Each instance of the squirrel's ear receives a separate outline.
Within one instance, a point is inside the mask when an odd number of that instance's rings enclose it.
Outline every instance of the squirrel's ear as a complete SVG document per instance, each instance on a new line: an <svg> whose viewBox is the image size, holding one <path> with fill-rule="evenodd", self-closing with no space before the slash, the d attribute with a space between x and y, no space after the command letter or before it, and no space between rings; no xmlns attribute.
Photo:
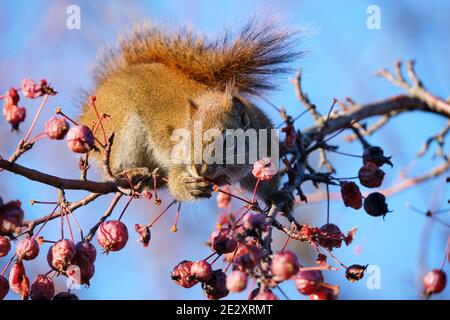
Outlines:
<svg viewBox="0 0 450 320"><path fill-rule="evenodd" d="M187 105L188 111L188 116L191 117L196 113L198 109L198 105L190 98L188 98L188 107Z"/></svg>

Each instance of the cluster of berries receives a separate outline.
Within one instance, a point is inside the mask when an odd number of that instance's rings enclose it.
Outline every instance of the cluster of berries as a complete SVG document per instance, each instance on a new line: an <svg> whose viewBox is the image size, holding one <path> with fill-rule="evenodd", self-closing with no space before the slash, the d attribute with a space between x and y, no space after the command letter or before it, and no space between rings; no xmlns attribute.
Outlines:
<svg viewBox="0 0 450 320"><path fill-rule="evenodd" d="M357 210L364 206L364 210L370 215L375 217L382 216L384 217L389 211L385 196L379 192L370 193L367 197L364 198L357 184L350 181L341 181L341 194L345 206L353 208ZM363 164L358 173L360 184L368 188L375 188L380 187L383 181L385 174L381 167L385 164L393 165L389 157L384 156L384 152L383 149L377 146L372 146L365 149L362 157L363 159Z"/></svg>
<svg viewBox="0 0 450 320"><path fill-rule="evenodd" d="M9 263L0 275L0 300L4 298L10 289L25 299L40 300L61 299L73 299L78 298L73 294L65 292L55 295L55 287L52 279L54 275L62 275L69 278L78 285L88 285L95 272L95 263L97 252L92 243L83 239L75 245L73 240L62 239L52 244L47 253L47 262L51 269L47 274L39 274L30 286L30 282L26 272L24 262L36 259L40 253L42 244L52 241L46 241L41 237L37 237L38 233L31 237L26 235L20 240L13 235L19 232L23 223L24 215L20 201L14 201L6 203L0 198L0 257L6 257L11 250L11 240L17 241L14 253ZM111 220L100 224L97 234L97 241L105 252L120 250L124 247L128 239L127 227L121 221ZM8 278L4 275L12 262Z"/></svg>
<svg viewBox="0 0 450 320"><path fill-rule="evenodd" d="M67 144L71 151L77 153L85 153L95 148L95 138L91 129L84 125L78 125L69 118L54 116L45 123L44 130L41 134L37 135L36 138L45 136L53 140L61 140L66 138ZM21 89L12 87L2 96L0 96L0 100L4 99L3 113L5 120L12 125L12 130L19 131L19 124L25 120L27 112L25 107L18 107L20 99L19 91L21 91L23 96L30 99L34 99L48 95L55 95L56 93L52 87L50 87L45 79L42 80L38 83L28 79L23 79ZM73 122L75 126L71 128L69 122ZM95 103L95 99L91 99L91 103Z"/></svg>

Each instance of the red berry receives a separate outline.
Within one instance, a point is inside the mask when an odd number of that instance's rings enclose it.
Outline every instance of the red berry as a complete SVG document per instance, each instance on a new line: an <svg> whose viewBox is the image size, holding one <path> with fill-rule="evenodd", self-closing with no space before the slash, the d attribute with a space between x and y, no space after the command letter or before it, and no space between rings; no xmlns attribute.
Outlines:
<svg viewBox="0 0 450 320"><path fill-rule="evenodd" d="M83 284L90 285L89 280L94 276L95 272L95 266L93 263L89 263L85 262L83 263L81 263L78 265L80 269L80 284Z"/></svg>
<svg viewBox="0 0 450 320"><path fill-rule="evenodd" d="M345 206L353 208L357 210L361 208L362 206L362 195L360 191L358 186L353 182L343 181L345 182L341 182L341 193L344 203Z"/></svg>
<svg viewBox="0 0 450 320"><path fill-rule="evenodd" d="M97 239L99 244L104 248L105 252L114 251L118 251L125 247L128 240L128 230L125 224L120 221L116 220L111 220L101 224L97 233Z"/></svg>
<svg viewBox="0 0 450 320"><path fill-rule="evenodd" d="M75 294L68 292L60 292L54 296L52 300L79 300L79 299Z"/></svg>
<svg viewBox="0 0 450 320"><path fill-rule="evenodd" d="M92 132L88 127L83 125L79 125L71 128L69 130L66 137L67 144L70 150L76 153L85 153L89 151L95 147L95 141L94 136Z"/></svg>
<svg viewBox="0 0 450 320"><path fill-rule="evenodd" d="M337 296L335 292L331 289L326 287L321 287L319 290L309 296L310 300L337 300Z"/></svg>
<svg viewBox="0 0 450 320"><path fill-rule="evenodd" d="M423 279L424 291L425 294L428 295L434 294L442 292L445 288L447 282L446 275L442 270L434 269L427 273Z"/></svg>
<svg viewBox="0 0 450 320"><path fill-rule="evenodd" d="M384 217L389 211L385 196L383 194L376 192L369 194L364 201L364 208L367 213L372 216L379 217L377 216L382 216Z"/></svg>
<svg viewBox="0 0 450 320"><path fill-rule="evenodd" d="M207 298L211 300L217 300L227 296L229 292L226 286L226 275L223 271L219 269L214 271L212 277L208 282L202 283L202 288Z"/></svg>
<svg viewBox="0 0 450 320"><path fill-rule="evenodd" d="M270 158L263 158L263 159L256 161L253 166L252 173L257 179L265 181L271 180L276 173L276 168L274 167Z"/></svg>
<svg viewBox="0 0 450 320"><path fill-rule="evenodd" d="M55 293L55 289L53 281L48 277L44 275L38 275L36 279L34 281L31 287L31 291L30 296L32 300L51 300Z"/></svg>
<svg viewBox="0 0 450 320"><path fill-rule="evenodd" d="M289 251L284 251L286 252L279 253L273 256L272 260L271 269L274 281L280 282L289 279L298 272L299 267L297 257L293 252Z"/></svg>
<svg viewBox="0 0 450 320"><path fill-rule="evenodd" d="M23 238L23 239L19 241L16 247L16 253L19 259L27 260L27 261L35 259L38 256L40 249L38 242L34 239L30 238Z"/></svg>
<svg viewBox="0 0 450 320"><path fill-rule="evenodd" d="M236 249L238 243L234 235L232 230L227 228L222 228L224 229L214 231L212 235L211 234L212 240L212 246L214 250L221 254L232 252Z"/></svg>
<svg viewBox="0 0 450 320"><path fill-rule="evenodd" d="M381 186L385 173L375 164L370 162L366 162L361 168L358 173L358 176L361 184L369 188L375 188Z"/></svg>
<svg viewBox="0 0 450 320"><path fill-rule="evenodd" d="M312 294L316 292L320 289L322 284L324 280L321 270L304 270L306 271L301 271L297 273L297 275L295 279L295 283L298 291L303 294L308 295Z"/></svg>
<svg viewBox="0 0 450 320"><path fill-rule="evenodd" d="M364 273L367 267L368 266L357 265L359 264L355 264L353 265L352 265L346 269L345 277L351 282L355 282L358 281L364 277Z"/></svg>
<svg viewBox="0 0 450 320"><path fill-rule="evenodd" d="M171 278L175 281L175 283L185 288L189 288L197 284L198 282L195 278L191 273L191 270L193 263L192 261L188 261L184 260L174 267L174 268L171 274Z"/></svg>
<svg viewBox="0 0 450 320"><path fill-rule="evenodd" d="M9 252L11 248L11 245L9 240L7 237L3 236L0 235L0 257L2 257L6 256Z"/></svg>
<svg viewBox="0 0 450 320"><path fill-rule="evenodd" d="M74 259L76 254L76 250L75 246L72 241L65 239L57 241L57 243L50 247L47 255L47 259L48 263L51 268L60 272L65 272L70 265L74 263Z"/></svg>
<svg viewBox="0 0 450 320"><path fill-rule="evenodd" d="M41 85L37 83L30 79L23 79L22 82L22 92L25 97L32 99L36 98L42 95L42 90Z"/></svg>
<svg viewBox="0 0 450 320"><path fill-rule="evenodd" d="M259 291L258 292L252 299L249 300L279 300L277 296L270 290L261 291L260 289L255 289Z"/></svg>
<svg viewBox="0 0 450 320"><path fill-rule="evenodd" d="M4 276L0 275L0 300L3 300L4 298L7 294L9 290L9 283L7 279Z"/></svg>
<svg viewBox="0 0 450 320"><path fill-rule="evenodd" d="M263 232L267 227L268 223L267 225L266 217L264 214L258 213L250 213L246 215L245 215L243 219L243 226L245 230L252 231L259 233Z"/></svg>
<svg viewBox="0 0 450 320"><path fill-rule="evenodd" d="M205 260L201 260L192 264L191 268L191 272L190 270L192 276L199 281L203 282L207 282L208 281L212 278L213 272L211 265L206 261Z"/></svg>
<svg viewBox="0 0 450 320"><path fill-rule="evenodd" d="M77 265L83 263L87 263L92 264L95 262L96 258L97 252L94 246L90 242L86 241L81 241L76 244L75 248L76 250L75 261Z"/></svg>
<svg viewBox="0 0 450 320"><path fill-rule="evenodd" d="M6 121L11 124L13 130L19 130L19 124L25 120L26 116L26 109L23 107L19 107L16 105L5 105L3 109L3 114L5 118Z"/></svg>
<svg viewBox="0 0 450 320"><path fill-rule="evenodd" d="M20 97L17 90L18 89L12 88L9 89L5 96L5 101L4 106L7 106L16 105L19 103Z"/></svg>
<svg viewBox="0 0 450 320"><path fill-rule="evenodd" d="M226 285L227 289L231 292L240 292L246 289L248 279L247 274L239 270L234 270L227 276Z"/></svg>
<svg viewBox="0 0 450 320"><path fill-rule="evenodd" d="M64 118L53 117L45 123L45 128L44 130L48 137L51 139L57 140L61 140L65 137L69 130L70 126L66 119Z"/></svg>
<svg viewBox="0 0 450 320"><path fill-rule="evenodd" d="M334 225L336 224L329 223L324 225L320 228L320 232L318 237L318 241L321 246L331 250L334 248L338 248L341 246L343 234L341 232L338 226Z"/></svg>
<svg viewBox="0 0 450 320"><path fill-rule="evenodd" d="M140 240L139 241L144 245L142 246L147 247L151 239L151 235L150 228L146 226L139 224L135 224L135 231L139 234L140 238Z"/></svg>
<svg viewBox="0 0 450 320"><path fill-rule="evenodd" d="M234 266L244 271L247 270L252 270L259 263L263 256L262 252L260 248L254 245L250 244L242 245L237 249L233 262Z"/></svg>
<svg viewBox="0 0 450 320"><path fill-rule="evenodd" d="M16 230L16 229L20 228L24 217L24 213L21 208L21 201L12 201L5 204L0 208L0 232L4 234L13 234Z"/></svg>
<svg viewBox="0 0 450 320"><path fill-rule="evenodd" d="M28 277L26 275L25 269L22 262L17 261L11 268L9 275L9 286L12 291L22 296L22 300L27 300L29 296L30 290L30 286Z"/></svg>
<svg viewBox="0 0 450 320"><path fill-rule="evenodd" d="M382 148L377 146L372 146L365 149L363 155L363 162L365 165L368 161L369 162L376 164L379 168L380 167L384 164L389 164L392 168L393 164L390 160L391 157L388 157L384 156L384 152Z"/></svg>

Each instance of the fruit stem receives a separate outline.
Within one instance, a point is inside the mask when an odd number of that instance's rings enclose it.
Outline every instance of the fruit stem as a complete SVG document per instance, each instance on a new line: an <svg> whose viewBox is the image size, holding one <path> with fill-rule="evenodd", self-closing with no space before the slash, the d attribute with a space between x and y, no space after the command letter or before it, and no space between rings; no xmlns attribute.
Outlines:
<svg viewBox="0 0 450 320"><path fill-rule="evenodd" d="M70 237L70 238L73 244L74 242L74 238L70 222L67 212L64 207L62 209L64 213L64 215L66 218L68 226Z"/></svg>
<svg viewBox="0 0 450 320"><path fill-rule="evenodd" d="M252 210L252 207L248 207L246 211L244 211L241 215L236 221L234 224L237 225L247 213L251 210Z"/></svg>
<svg viewBox="0 0 450 320"><path fill-rule="evenodd" d="M2 278L11 264L16 255L16 254L15 252L13 256L12 256L7 264L3 270L1 274Z"/></svg>
<svg viewBox="0 0 450 320"><path fill-rule="evenodd" d="M291 236L288 236L281 250L280 249L280 253L283 253L287 246L291 238L289 237Z"/></svg>
<svg viewBox="0 0 450 320"><path fill-rule="evenodd" d="M450 235L447 240L446 246L445 248L444 255L441 265L440 270L442 271L444 268L446 261L447 261L450 248Z"/></svg>
<svg viewBox="0 0 450 320"><path fill-rule="evenodd" d="M329 224L330 212L330 200L329 185L330 184L326 183L327 199L327 224Z"/></svg>
<svg viewBox="0 0 450 320"><path fill-rule="evenodd" d="M262 180L258 178L255 185L253 193L252 202L253 204L255 201L256 197L256 193L261 181Z"/></svg>
<svg viewBox="0 0 450 320"><path fill-rule="evenodd" d="M231 258L230 261L227 266L224 270L224 273L227 273L228 270L231 265L232 264L236 254L238 250L240 245L239 244L235 247L237 248L235 249Z"/></svg>
<svg viewBox="0 0 450 320"><path fill-rule="evenodd" d="M106 146L107 142L107 139L106 134L102 121L103 117L100 117L100 115L97 109L96 104L96 99L94 98L95 99L90 99L90 103L94 110L96 114L98 121L99 121L98 124L100 127L102 131L102 134L104 139L104 143Z"/></svg>
<svg viewBox="0 0 450 320"><path fill-rule="evenodd" d="M130 204L134 198L134 197L135 196L131 195L129 200L127 202L118 219L120 221L122 218L125 212Z"/></svg>
<svg viewBox="0 0 450 320"><path fill-rule="evenodd" d="M177 200L173 200L157 217L150 223L145 227L150 228L166 213L171 206L177 202Z"/></svg>
<svg viewBox="0 0 450 320"><path fill-rule="evenodd" d="M177 228L177 224L180 216L181 202L178 203L178 208L177 208L175 217L171 230L172 232L176 232L178 230Z"/></svg>
<svg viewBox="0 0 450 320"><path fill-rule="evenodd" d="M210 263L211 267L222 255L223 254L218 254L218 256Z"/></svg>
<svg viewBox="0 0 450 320"><path fill-rule="evenodd" d="M23 141L27 141L31 134L36 124L38 118L49 97L49 94L46 94L40 105L38 109L31 125Z"/></svg>
<svg viewBox="0 0 450 320"><path fill-rule="evenodd" d="M217 191L225 194L242 201L248 204L253 205L254 203L250 201L233 194L223 190L220 189Z"/></svg>
<svg viewBox="0 0 450 320"><path fill-rule="evenodd" d="M37 236L47 223L51 218L56 211L57 209L60 205L58 202L57 204L53 210L48 216L44 222L40 227L37 232L33 235L32 239L35 240Z"/></svg>
<svg viewBox="0 0 450 320"><path fill-rule="evenodd" d="M202 260L206 261L218 253L216 252L214 252L208 256Z"/></svg>

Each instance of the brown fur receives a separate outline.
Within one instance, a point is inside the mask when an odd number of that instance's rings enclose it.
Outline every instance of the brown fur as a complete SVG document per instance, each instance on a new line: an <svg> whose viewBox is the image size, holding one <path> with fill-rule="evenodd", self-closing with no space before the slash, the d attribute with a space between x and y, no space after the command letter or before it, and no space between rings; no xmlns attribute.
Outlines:
<svg viewBox="0 0 450 320"><path fill-rule="evenodd" d="M283 65L299 55L293 48L295 41L294 33L283 31L271 23L263 24L251 20L234 39L230 41L230 34L226 33L218 41L211 41L190 31L168 33L154 26L141 27L120 41L119 51L108 54L97 69L95 92L99 112L109 114L112 120L106 123L106 130L116 132L116 138L111 159L114 173L137 167L158 168L169 177L168 186L171 193L177 200L190 200L211 195L211 185L197 180L201 178L213 179L223 174L230 183L241 179L247 189L255 182L250 173L251 166L173 165L171 155L175 142L171 140L173 129L191 128L193 121L202 121L204 130L214 128L219 130L244 128L272 128L271 122L260 109L241 96L247 93L256 94L274 88L270 78L287 70ZM95 120L95 115L91 107L85 106L80 121L88 124ZM272 187L262 186L264 199L276 189L277 179L273 180Z"/></svg>

